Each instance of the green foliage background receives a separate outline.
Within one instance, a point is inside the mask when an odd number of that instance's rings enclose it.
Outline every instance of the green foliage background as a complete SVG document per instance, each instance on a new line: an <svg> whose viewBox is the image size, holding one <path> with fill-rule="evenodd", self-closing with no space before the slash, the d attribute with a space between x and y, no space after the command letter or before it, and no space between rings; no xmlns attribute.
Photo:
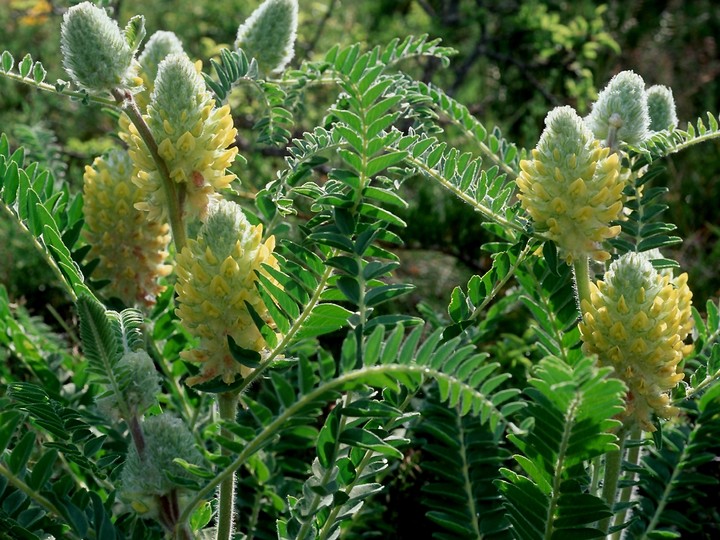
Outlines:
<svg viewBox="0 0 720 540"><path fill-rule="evenodd" d="M336 43L384 44L396 36L428 34L459 50L450 67L443 70L438 61L428 60L402 67L421 80L438 84L489 126L497 125L505 137L531 148L538 139L546 112L555 105L570 103L583 115L603 84L619 69L634 69L650 84L666 84L674 90L682 127L696 111L720 111L720 62L715 37L720 35L720 9L713 0L653 2L651 6L640 0L608 2L571 1L389 0L300 0L300 27L294 64L320 56ZM406 182L404 196L411 204L400 216L412 226L400 231L405 242L399 276L411 279L420 288L404 300L410 310L449 324L446 308L452 287L490 269L493 260L479 248L490 238L474 212L436 185L428 182ZM457 457L474 448L493 448L495 453L485 453L489 469L509 459L510 447L487 426L438 405L432 395L420 413L431 425L446 425L445 433L416 427L418 439L393 471L394 477L383 501L371 500L362 513L384 512L384 523L422 525L428 534L454 518L438 511L429 518L417 510L419 492L433 504L433 494L426 493L428 484L466 471ZM104 112L57 99L0 78L0 124L10 133L12 147L26 146L29 158L51 166L77 190L82 184L82 167L112 143L113 122ZM670 187L668 220L676 223L685 242L671 255L688 271L698 309L719 296L717 270L720 266L720 221L713 201L720 200L720 143L712 142L665 159L666 170L654 182ZM0 224L0 282L7 284L11 299L26 306L12 308L30 336L25 355L36 358L41 381L41 359L51 355L60 370L71 370L71 360L56 342L50 329L36 316L40 314L56 329L67 329L68 306L36 251L4 220ZM208 61L223 45L232 44L237 26L260 2L241 0L217 2L120 0L108 3L122 22L135 13L144 13L149 34L158 29L173 29L181 38L190 55ZM518 388L531 360L541 356L540 346L525 337L530 331L518 297L498 302L504 316L474 330L474 339L514 378ZM20 56L28 51L50 68L49 79L63 78L58 57L59 12L70 2L54 1L48 18L31 25L25 18L35 2L17 0L0 4L0 25L12 39L2 45ZM249 165L235 168L243 182L243 195L251 197L270 180L283 151L268 147L245 153ZM302 105L309 125L295 125L293 136L312 126L337 96L321 87L309 93ZM235 98L236 123L241 129L241 151L256 147L249 130L255 97L250 93ZM458 148L472 149L459 130L448 124L447 129ZM438 441L456 441L457 454L449 461ZM276 396L255 395L259 407L279 407ZM666 433L667 443L696 436L679 429ZM667 446L652 456L659 461L672 459ZM718 509L708 508L707 522L718 518ZM707 419L713 410L687 413ZM493 539L493 522L481 524ZM473 468L480 486L485 470ZM329 340L324 346L335 351L342 346ZM708 467L707 474L720 480L720 473ZM82 114L67 114L70 107L82 108ZM556 282L567 284L569 275L560 275ZM473 537L471 530L458 532L459 537ZM473 496L492 500L494 492Z"/></svg>

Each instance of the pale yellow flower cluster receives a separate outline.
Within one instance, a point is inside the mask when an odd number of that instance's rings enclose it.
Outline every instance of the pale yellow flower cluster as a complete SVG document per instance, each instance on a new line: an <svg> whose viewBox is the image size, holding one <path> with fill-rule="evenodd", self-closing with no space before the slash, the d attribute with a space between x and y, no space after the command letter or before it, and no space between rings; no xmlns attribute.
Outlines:
<svg viewBox="0 0 720 540"><path fill-rule="evenodd" d="M199 340L198 346L180 354L188 361L201 363L201 374L186 380L189 385L206 382L218 377L230 385L238 375L246 377L253 369L237 362L230 353L227 336L231 336L237 345L245 349L260 352L267 348L267 344L254 323L246 303L251 305L259 316L269 321L267 309L256 287L257 272L268 275L262 264L278 267L273 252L276 242L272 236L262 242L262 225L253 226L247 220L237 204L221 201L212 208L196 240L189 240L187 245L177 257L177 283L178 307L175 311L186 329Z"/></svg>
<svg viewBox="0 0 720 540"><path fill-rule="evenodd" d="M546 128L537 146L532 152L532 159L520 161L521 172L516 182L521 193L517 196L531 217L538 232L543 232L554 241L568 263L587 256L603 262L611 256L602 247L601 242L620 234L620 226L610 224L621 216L623 184L619 176L620 164L618 155L606 148L602 148L571 107L561 107L551 111L546 120Z"/></svg>
<svg viewBox="0 0 720 540"><path fill-rule="evenodd" d="M170 238L168 224L150 220L135 207L142 199L142 194L132 181L132 162L125 151L115 150L106 156L96 158L91 166L86 166L84 177L84 209L85 221L84 238L92 246L88 256L90 260L97 258L99 262L94 274L96 278L109 280L107 291L110 296L117 297L129 306L149 306L154 304L155 298L163 289L158 282L158 278L169 275L172 268L165 263Z"/></svg>
<svg viewBox="0 0 720 540"><path fill-rule="evenodd" d="M676 278L657 272L643 254L628 253L612 263L603 280L591 285L591 299L582 301L583 320L579 325L585 354L596 354L601 365L612 367L616 375L629 386L628 405L625 415L640 423L644 430L654 431L651 414L667 419L677 414L677 409L670 404L670 391L685 377L679 366L684 358L693 348L683 342L693 329L691 306L692 293L687 285L687 274L682 274Z"/></svg>
<svg viewBox="0 0 720 540"><path fill-rule="evenodd" d="M184 54L171 54L160 63L154 89L145 118L158 145L158 153L167 165L170 179L184 190L184 208L188 217L204 219L210 202L218 198L217 192L228 187L236 177L225 170L233 163L238 150L233 145L236 134L229 106L217 108L196 67ZM143 195L143 201L137 204L138 208L149 213L151 219L167 219L167 195L158 166L150 154L135 125L127 123L120 134L127 144L136 169L136 181Z"/></svg>

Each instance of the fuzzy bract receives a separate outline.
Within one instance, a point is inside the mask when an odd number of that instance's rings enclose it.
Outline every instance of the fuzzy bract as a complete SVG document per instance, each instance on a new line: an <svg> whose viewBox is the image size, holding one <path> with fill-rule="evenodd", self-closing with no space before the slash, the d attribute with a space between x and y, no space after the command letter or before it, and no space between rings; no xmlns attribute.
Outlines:
<svg viewBox="0 0 720 540"><path fill-rule="evenodd" d="M138 94L135 98L141 111L145 111L149 101L149 97L153 92L157 75L159 64L168 56L172 54L182 54L184 51L182 44L177 36L173 32L165 31L157 31L150 37L138 59L140 70L139 74L143 81L144 91Z"/></svg>
<svg viewBox="0 0 720 540"><path fill-rule="evenodd" d="M106 291L109 295L119 298L125 305L149 307L155 303L155 298L164 288L158 284L158 278L169 275L172 267L165 264L170 240L169 227L166 223L148 220L146 215L135 207L142 199L142 193L132 181L133 165L126 151L114 150L105 156L96 158L91 166L86 166L84 177L84 205L85 223L84 236L91 248L87 259L100 259L94 275L97 279L109 281Z"/></svg>
<svg viewBox="0 0 720 540"><path fill-rule="evenodd" d="M693 328L691 305L692 294L687 284L687 273L674 278L667 273L658 273L644 254L627 253L611 264L603 280L591 285L591 298L583 300L581 304L583 319L579 326L583 343L583 351L589 355L597 355L600 365L612 367L615 375L626 383L629 389L625 416L630 420L638 422L643 429L653 432L652 413L664 419L676 416L679 412L670 402L670 392L684 377L680 365L684 357L692 350L692 346L683 343Z"/></svg>
<svg viewBox="0 0 720 540"><path fill-rule="evenodd" d="M621 214L623 184L619 178L620 165L618 155L610 152L608 148L601 148L575 111L569 107L559 107L550 112L545 121L546 127L537 146L532 152L532 159L520 161L521 172L516 182L521 193L517 196L532 218L538 231L545 232L556 244L568 263L586 256L605 261L610 255L601 246L602 242L619 234L620 226L610 224Z"/></svg>
<svg viewBox="0 0 720 540"><path fill-rule="evenodd" d="M194 437L182 420L170 414L160 414L146 419L142 424L145 446L141 456L135 446L131 444L120 478L121 487L120 491L121 497L129 502L140 513L145 513L150 517L158 512L158 498L167 495L174 490L183 490L178 484L170 479L169 475L191 479L190 475L181 466L174 462L177 457L195 465L202 465L202 456L196 447Z"/></svg>
<svg viewBox="0 0 720 540"><path fill-rule="evenodd" d="M222 200L213 206L205 224L201 227L195 240L190 240L177 259L177 283L178 305L176 312L186 329L199 340L199 345L180 354L188 361L201 363L201 373L186 382L191 385L209 381L218 377L230 385L238 375L245 377L252 370L233 359L226 337L230 337L242 348L261 353L268 346L255 324L246 304L251 306L260 317L270 321L267 309L256 287L257 273L268 274L263 265L278 267L273 252L275 241L273 236L262 242L262 225L252 226L237 204Z"/></svg>
<svg viewBox="0 0 720 540"><path fill-rule="evenodd" d="M122 398L129 408L132 415L141 416L155 403L160 392L160 377L150 356L144 351L125 352L113 369L119 378L126 382L126 386L118 390L122 393ZM112 418L119 412L118 402L119 396L113 391L98 400L98 407Z"/></svg>
<svg viewBox="0 0 720 540"><path fill-rule="evenodd" d="M614 76L600 93L597 100L594 104L591 112L585 119L588 126L596 138L604 142L609 146L615 148L619 142L634 145L638 144L647 138L650 125L650 117L648 111L647 95L642 77L631 71L623 71Z"/></svg>
<svg viewBox="0 0 720 540"><path fill-rule="evenodd" d="M236 49L242 49L249 58L255 58L261 70L268 72L278 72L282 71L294 55L294 44L296 37L298 18L298 0L265 0L238 29L235 45Z"/></svg>
<svg viewBox="0 0 720 540"><path fill-rule="evenodd" d="M61 49L63 57L63 66L75 83L91 92L106 92L114 89L138 86L140 81L136 80L133 62L134 52L118 25L104 10L89 2L84 2L70 8L64 15L61 30Z"/></svg>
<svg viewBox="0 0 720 540"><path fill-rule="evenodd" d="M674 98L672 92L668 87L660 85L655 85L647 89L647 94L648 108L650 119L650 124L649 129L652 131L661 131L667 129L673 129L677 127L678 123Z"/></svg>

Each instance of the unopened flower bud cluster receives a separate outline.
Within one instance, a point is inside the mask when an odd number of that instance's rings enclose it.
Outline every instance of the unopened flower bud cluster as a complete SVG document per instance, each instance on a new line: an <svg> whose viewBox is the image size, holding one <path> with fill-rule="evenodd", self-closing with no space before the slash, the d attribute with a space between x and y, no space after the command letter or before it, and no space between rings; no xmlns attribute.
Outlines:
<svg viewBox="0 0 720 540"><path fill-rule="evenodd" d="M661 86L646 87L641 76L629 71L617 74L600 94L589 115L582 120L571 107L558 107L548 114L541 139L528 160L521 161L517 182L520 202L531 218L537 232L554 241L568 264L587 260L606 261L611 257L605 242L621 232L619 222L623 218L624 190L632 172L620 166L624 146L640 144L656 131L671 130L678 125L671 90ZM590 298L581 299L582 322L579 326L585 354L597 356L600 365L612 367L615 375L627 384L628 395L625 419L649 431L654 431L653 417L670 418L679 412L671 404L671 392L683 378L682 361L693 347L684 343L692 329L691 294L685 273L675 278L670 271L659 272L654 269L647 254L628 253L613 261L603 279L590 286Z"/></svg>

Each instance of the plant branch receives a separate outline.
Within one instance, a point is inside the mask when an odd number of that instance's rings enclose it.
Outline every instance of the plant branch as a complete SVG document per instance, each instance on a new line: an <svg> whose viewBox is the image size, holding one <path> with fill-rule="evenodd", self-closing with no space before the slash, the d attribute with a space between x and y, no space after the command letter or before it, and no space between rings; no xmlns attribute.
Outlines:
<svg viewBox="0 0 720 540"><path fill-rule="evenodd" d="M302 525L294 540L301 540L305 538L312 528L313 520L308 518ZM318 493L314 493L308 512L309 515L315 515L319 505L322 500L322 496ZM331 466L326 469L320 482L320 485L324 486L328 484L333 473L333 467ZM334 463L337 461L337 455L340 449L340 437L337 437L334 442L331 462ZM339 435L344 430L348 420L347 416L341 415L337 431ZM347 407L352 402L352 393L348 393L343 398L343 407Z"/></svg>
<svg viewBox="0 0 720 540"><path fill-rule="evenodd" d="M391 375L395 373L408 374L458 383L457 378L431 366L416 364L383 364L352 370L322 384L303 396L262 429L245 447L235 460L205 486L196 492L194 497L190 500L180 516L180 520L187 520L189 516L199 504L203 502L226 478L234 474L236 470L246 463L248 459L263 447L267 441L288 426L288 422L305 408L316 402L324 396L340 389L350 383L367 378L373 380L382 375ZM480 397L486 406L500 417L500 410L486 395L470 384L460 381L461 392Z"/></svg>
<svg viewBox="0 0 720 540"><path fill-rule="evenodd" d="M186 234L182 208L184 196L184 187L175 183L170 176L169 170L166 162L159 154L157 143L149 127L145 121L132 95L132 94L115 89L112 94L122 107L130 120L136 128L157 167L163 183L163 188L166 196L168 217L176 250L178 254L186 244Z"/></svg>
<svg viewBox="0 0 720 540"><path fill-rule="evenodd" d="M561 485L565 468L565 460L570 444L570 439L574 425L573 421L582 405L578 396L576 396L569 405L568 410L565 416L564 428L558 449L557 459L554 465L554 473L553 478L552 493L549 504L545 528L544 540L550 540L554 535L555 530L554 521L554 517L561 494Z"/></svg>
<svg viewBox="0 0 720 540"><path fill-rule="evenodd" d="M233 470L233 473L225 477L220 484L218 506L218 513L216 533L216 540L231 540L234 524L235 484L235 475ZM239 394L235 392L224 393L218 394L218 405L220 418L227 422L235 422ZM221 433L223 437L232 438L233 434L225 428L222 428ZM230 450L222 448L223 455L228 456L231 454Z"/></svg>
<svg viewBox="0 0 720 540"><path fill-rule="evenodd" d="M429 167L422 161L410 155L404 158L409 164L416 168L424 174L434 180L453 193L459 198L474 208L488 219L506 228L522 234L526 234L525 230L521 224L514 222L495 212L489 207L478 201L469 194L462 191L459 187L454 185L450 182L438 171Z"/></svg>
<svg viewBox="0 0 720 540"><path fill-rule="evenodd" d="M332 274L333 270L332 266L326 265L325 269L320 279L317 287L313 295L298 318L294 322L279 344L273 349L265 360L251 373L244 379L241 385L238 389L238 393L241 393L251 385L288 345L296 333L300 330L315 306L320 300L323 291L328 280ZM334 251L328 258L334 256Z"/></svg>
<svg viewBox="0 0 720 540"><path fill-rule="evenodd" d="M615 451L606 454L604 479L603 483L602 498L608 505L612 511L616 498L616 494L620 476L622 471L622 461L629 427L624 424L617 433L619 449ZM613 515L603 519L598 522L598 528L605 534L607 534Z"/></svg>
<svg viewBox="0 0 720 540"><path fill-rule="evenodd" d="M38 83L32 77L24 77L18 73L7 72L0 70L0 75L4 76L8 78L36 88L40 90L59 95L65 96L85 102L90 102L105 106L114 107L118 107L118 103L110 99L89 94L83 91L75 91L64 88L60 90L53 85L43 82Z"/></svg>
<svg viewBox="0 0 720 540"><path fill-rule="evenodd" d="M37 251L45 261L51 270L57 277L59 281L73 302L77 302L77 295L55 260L50 254L48 249L44 247L25 225L19 215L16 215L14 211L4 203L0 201L0 210L4 213L24 231ZM93 296L89 290L84 291Z"/></svg>

